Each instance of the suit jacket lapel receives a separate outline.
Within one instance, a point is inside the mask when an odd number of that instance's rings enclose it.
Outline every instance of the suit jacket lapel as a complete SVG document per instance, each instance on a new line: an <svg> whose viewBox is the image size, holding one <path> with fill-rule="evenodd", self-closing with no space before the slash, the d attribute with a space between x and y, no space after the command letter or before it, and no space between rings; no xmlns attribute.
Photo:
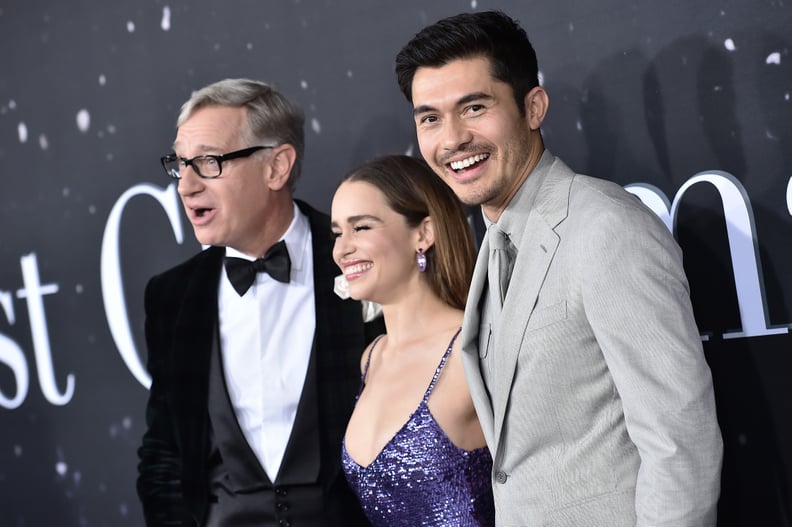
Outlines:
<svg viewBox="0 0 792 527"><path fill-rule="evenodd" d="M479 334L481 322L481 315L479 306L487 279L487 268L489 248L488 238L485 236L479 252L467 299L467 307L464 314L461 338L462 359L468 385L487 444L496 445L493 422L493 411L491 402L481 374L479 348Z"/></svg>
<svg viewBox="0 0 792 527"><path fill-rule="evenodd" d="M491 388L494 417L494 436L500 439L519 355L532 351L521 349L523 336L543 283L560 242L560 238L554 229L567 217L567 205L572 172L565 166L556 161L548 171L546 178L542 183L531 211L519 211L527 214L525 228L501 315L494 330L497 336L498 364Z"/></svg>
<svg viewBox="0 0 792 527"><path fill-rule="evenodd" d="M198 460L190 466L185 466L185 480L191 473L201 475L205 467L205 453L208 436L208 386L211 354L216 343L217 307L217 282L222 264L223 248L212 247L203 252L192 273L185 277L187 284L174 319L173 346L170 369L180 389L173 392L175 415L179 422L176 428L181 434L179 440L185 453L184 458Z"/></svg>
<svg viewBox="0 0 792 527"><path fill-rule="evenodd" d="M558 237L544 222L541 218L532 215L526 225L530 240L521 246L501 315L494 329L497 338L498 360L492 384L495 389L492 392L494 416L495 437L500 437L513 379L521 349L521 344L526 324L526 314L531 312L536 302L540 289L558 245Z"/></svg>
<svg viewBox="0 0 792 527"><path fill-rule="evenodd" d="M350 299L340 300L333 291L335 275L339 273L332 258L332 244L329 218L299 200L295 200L301 211L308 217L311 229L314 265L316 318L316 331L313 351L316 362L316 374L321 456L322 461L320 479L328 484L333 481L340 470L340 447L348 418L352 411L360 380L359 369L360 355L365 345L361 304Z"/></svg>

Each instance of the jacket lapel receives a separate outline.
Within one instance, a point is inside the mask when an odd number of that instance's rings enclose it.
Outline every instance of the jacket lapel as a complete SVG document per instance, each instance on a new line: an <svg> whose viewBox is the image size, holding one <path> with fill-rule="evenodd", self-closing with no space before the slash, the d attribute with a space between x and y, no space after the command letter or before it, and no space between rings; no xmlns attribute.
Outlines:
<svg viewBox="0 0 792 527"><path fill-rule="evenodd" d="M495 438L500 439L519 355L531 351L522 349L523 336L548 271L561 239L554 229L567 217L569 193L573 174L566 166L556 160L547 173L531 210L516 212L526 215L524 233L521 241L510 284L501 315L495 328L498 341L498 364L492 384L492 403L494 415Z"/></svg>
<svg viewBox="0 0 792 527"><path fill-rule="evenodd" d="M173 347L169 369L180 389L173 392L174 417L179 421L175 428L181 435L176 439L181 443L185 459L199 460L184 467L185 481L190 481L191 474L196 475L202 474L205 469L205 456L208 434L208 392L210 360L216 341L217 311L217 283L222 264L223 248L212 247L198 255L198 260L191 273L185 276L186 286L174 320Z"/></svg>
<svg viewBox="0 0 792 527"><path fill-rule="evenodd" d="M340 460L341 443L348 419L351 414L360 380L359 367L360 356L365 345L361 304L350 299L342 300L333 292L335 274L340 273L332 258L332 243L329 218L299 200L295 200L301 211L308 217L312 234L313 259L315 287L316 327L313 355L316 362L316 390L318 406L318 422L320 434L320 453L322 461L320 479L327 484L333 482L341 467Z"/></svg>
<svg viewBox="0 0 792 527"><path fill-rule="evenodd" d="M462 359L468 385L487 444L495 446L492 405L481 375L479 352L479 335L481 320L480 303L487 280L487 268L489 248L488 240L485 235L479 252L467 299L467 306L465 310L461 336Z"/></svg>

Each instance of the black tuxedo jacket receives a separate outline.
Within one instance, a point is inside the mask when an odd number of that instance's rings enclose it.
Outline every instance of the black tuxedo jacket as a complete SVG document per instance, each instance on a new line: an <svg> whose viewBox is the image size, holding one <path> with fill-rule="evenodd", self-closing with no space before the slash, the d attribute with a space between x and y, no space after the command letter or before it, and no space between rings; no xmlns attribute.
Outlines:
<svg viewBox="0 0 792 527"><path fill-rule="evenodd" d="M203 525L209 502L209 468L210 426L208 408L209 374L211 354L217 350L217 294L224 253L223 247L210 247L182 264L151 279L145 291L147 365L152 381L146 412L147 427L139 452L139 472L137 487L148 526L181 525ZM367 341L360 303L350 300L342 300L333 293L334 277L338 271L333 261L329 218L298 200L297 205L309 219L313 242L316 318L316 330L312 355L315 360L321 457L319 479L325 497L326 525L365 525L355 497L348 488L340 466L341 442L360 382L360 355Z"/></svg>

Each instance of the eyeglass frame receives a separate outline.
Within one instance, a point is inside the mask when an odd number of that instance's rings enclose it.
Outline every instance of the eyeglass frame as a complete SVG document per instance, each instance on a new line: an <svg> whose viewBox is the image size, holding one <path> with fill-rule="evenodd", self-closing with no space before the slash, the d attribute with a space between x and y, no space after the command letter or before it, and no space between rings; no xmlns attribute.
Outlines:
<svg viewBox="0 0 792 527"><path fill-rule="evenodd" d="M250 147L224 154L214 155L216 154L205 154L189 158L180 157L174 153L164 156L160 158L161 163L168 177L177 180L182 179L180 168L177 176L175 171L167 169L166 163L171 163L177 161L183 163L185 168L188 166L192 168L196 175L203 179L217 179L222 173L222 162L239 158L245 158L260 150L274 148L280 145L274 144L272 145L262 145ZM218 175L208 176L203 175L194 163L197 159L206 159L209 158L214 159L218 165Z"/></svg>

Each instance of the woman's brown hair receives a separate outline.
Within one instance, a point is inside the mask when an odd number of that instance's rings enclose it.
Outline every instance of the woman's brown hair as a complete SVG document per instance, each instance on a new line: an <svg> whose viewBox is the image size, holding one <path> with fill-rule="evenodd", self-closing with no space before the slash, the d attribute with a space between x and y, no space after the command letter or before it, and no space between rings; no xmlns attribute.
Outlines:
<svg viewBox="0 0 792 527"><path fill-rule="evenodd" d="M434 245L425 251L428 265L425 274L434 292L445 302L455 308L464 309L476 256L471 229L463 206L453 192L431 169L424 161L404 155L392 155L374 159L350 172L342 181L361 181L373 185L383 193L390 208L404 217L410 227L417 227L426 216L432 217L434 230Z"/></svg>

